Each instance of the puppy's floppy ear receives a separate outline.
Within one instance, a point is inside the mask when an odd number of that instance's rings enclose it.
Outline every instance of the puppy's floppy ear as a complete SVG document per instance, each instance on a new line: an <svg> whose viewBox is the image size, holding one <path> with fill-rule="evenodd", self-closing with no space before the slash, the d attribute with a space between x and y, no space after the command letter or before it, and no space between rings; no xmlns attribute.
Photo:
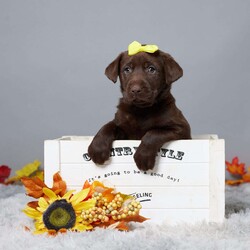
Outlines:
<svg viewBox="0 0 250 250"><path fill-rule="evenodd" d="M179 79L179 78L183 76L183 71L179 64L174 60L172 56L167 53L160 51L160 56L162 57L164 64L165 75L166 81L169 85L170 84L174 82Z"/></svg>
<svg viewBox="0 0 250 250"><path fill-rule="evenodd" d="M116 83L119 73L120 67L119 68L121 58L123 53L122 53L120 54L119 54L117 58L112 62L108 65L105 71L105 75L111 80L115 83Z"/></svg>

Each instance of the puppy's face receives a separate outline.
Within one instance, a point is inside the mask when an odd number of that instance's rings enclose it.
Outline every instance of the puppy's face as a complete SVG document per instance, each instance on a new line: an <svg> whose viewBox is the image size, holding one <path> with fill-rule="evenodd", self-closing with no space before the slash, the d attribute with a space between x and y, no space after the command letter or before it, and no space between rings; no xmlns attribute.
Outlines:
<svg viewBox="0 0 250 250"><path fill-rule="evenodd" d="M145 52L141 52L133 56L128 56L125 52L120 61L120 65L119 76L121 84L121 88L123 95L124 99L127 103L132 104L138 107L143 107L152 106L157 96L164 86L164 70L163 63L155 55L151 55Z"/></svg>
<svg viewBox="0 0 250 250"><path fill-rule="evenodd" d="M125 102L140 108L153 106L152 105L156 102L157 98L161 92L173 82L182 76L182 69L174 60L170 55L160 51L151 54L143 52L138 53L130 57L127 52L121 53L106 69L105 73L109 79L116 83L118 76L119 76L121 84L121 89L123 96Z"/></svg>

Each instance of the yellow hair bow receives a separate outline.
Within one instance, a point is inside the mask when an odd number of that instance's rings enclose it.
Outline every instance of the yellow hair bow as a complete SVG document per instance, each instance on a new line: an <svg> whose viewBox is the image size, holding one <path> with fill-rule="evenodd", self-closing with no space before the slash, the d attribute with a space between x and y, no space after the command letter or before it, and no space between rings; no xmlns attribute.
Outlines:
<svg viewBox="0 0 250 250"><path fill-rule="evenodd" d="M130 44L129 43L128 50L128 54L129 56L134 55L140 52L154 53L155 52L158 50L158 46L156 45L141 45L139 42L135 41Z"/></svg>

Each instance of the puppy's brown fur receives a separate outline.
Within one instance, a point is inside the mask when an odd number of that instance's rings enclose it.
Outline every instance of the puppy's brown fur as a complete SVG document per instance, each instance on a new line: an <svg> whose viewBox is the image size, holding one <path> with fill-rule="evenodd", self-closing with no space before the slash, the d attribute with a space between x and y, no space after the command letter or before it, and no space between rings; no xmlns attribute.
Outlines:
<svg viewBox="0 0 250 250"><path fill-rule="evenodd" d="M142 52L129 57L127 52L121 53L106 69L105 73L108 78L114 82L116 82L119 76L121 91L123 96L120 100L116 114L114 119L102 127L96 135L88 148L89 155L95 163L102 164L109 158L113 140L130 139L142 140L134 156L134 159L139 169L144 170L154 169L156 154L163 144L172 140L185 139L190 139L190 126L180 110L176 107L174 98L170 92L171 84L180 78L183 74L182 68L178 64L170 55L161 51L158 51L152 54Z"/></svg>

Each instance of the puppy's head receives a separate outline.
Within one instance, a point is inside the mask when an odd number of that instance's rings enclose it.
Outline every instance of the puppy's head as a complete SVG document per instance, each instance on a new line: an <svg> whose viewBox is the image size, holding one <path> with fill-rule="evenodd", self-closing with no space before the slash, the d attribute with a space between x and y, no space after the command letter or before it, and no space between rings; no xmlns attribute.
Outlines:
<svg viewBox="0 0 250 250"><path fill-rule="evenodd" d="M152 106L157 101L157 97L165 90L169 90L172 83L179 79L183 74L182 69L174 59L168 54L158 50L154 53L140 52L134 55L129 56L127 51L122 53L112 62L108 66L105 71L106 76L115 83L119 76L124 101L132 105L142 108Z"/></svg>

